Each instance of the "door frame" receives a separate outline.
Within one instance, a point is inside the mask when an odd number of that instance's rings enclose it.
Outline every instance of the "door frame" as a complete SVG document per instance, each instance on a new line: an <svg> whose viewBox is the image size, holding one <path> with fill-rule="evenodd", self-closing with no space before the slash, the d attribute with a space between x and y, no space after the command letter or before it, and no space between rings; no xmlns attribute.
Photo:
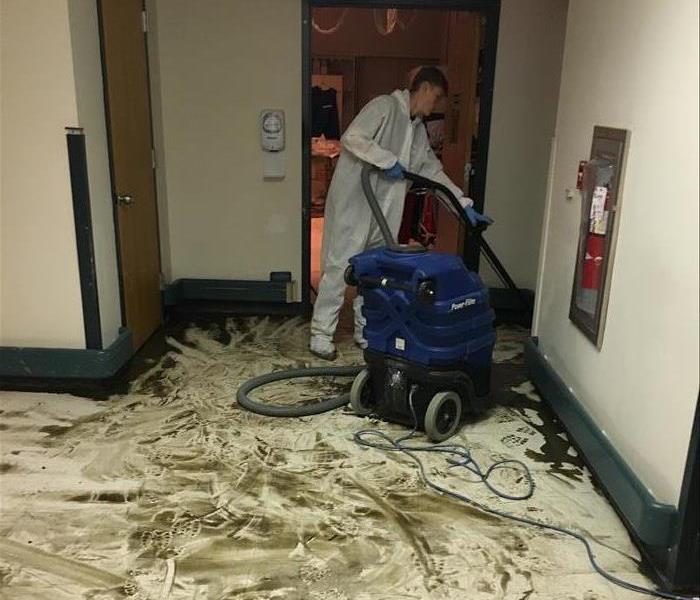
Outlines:
<svg viewBox="0 0 700 600"><path fill-rule="evenodd" d="M311 113L311 8L322 7L374 8L408 8L453 11L468 11L477 12L485 18L484 54L482 68L481 93L479 98L478 155L477 168L473 180L473 192L475 208L482 212L484 208L487 171L499 22L501 0L302 0L302 211L302 269L301 296L303 312L308 315L312 311L310 282L311 274ZM469 269L479 272L479 247L474 241L467 239L462 250L462 256Z"/></svg>

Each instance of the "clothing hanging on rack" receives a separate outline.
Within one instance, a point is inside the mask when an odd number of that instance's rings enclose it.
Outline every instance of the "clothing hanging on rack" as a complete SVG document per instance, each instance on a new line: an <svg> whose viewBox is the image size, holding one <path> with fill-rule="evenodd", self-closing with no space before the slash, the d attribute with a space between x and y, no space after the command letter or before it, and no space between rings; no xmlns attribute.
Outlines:
<svg viewBox="0 0 700 600"><path fill-rule="evenodd" d="M322 135L329 139L340 139L340 129L337 102L337 92L334 88L323 89L317 85L312 88L312 137L319 137Z"/></svg>

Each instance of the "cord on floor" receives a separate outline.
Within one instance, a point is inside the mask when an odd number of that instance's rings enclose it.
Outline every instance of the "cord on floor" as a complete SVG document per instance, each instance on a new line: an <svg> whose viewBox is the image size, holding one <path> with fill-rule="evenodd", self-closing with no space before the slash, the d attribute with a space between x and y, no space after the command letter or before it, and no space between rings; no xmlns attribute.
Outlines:
<svg viewBox="0 0 700 600"><path fill-rule="evenodd" d="M512 500L524 500L533 496L535 484L529 469L523 462L514 459L495 462L484 472L474 459L466 446L457 444L439 444L409 445L405 443L417 435L417 419L413 404L414 388L409 395L409 403L413 418L414 426L412 431L406 435L393 439L383 432L375 429L367 429L356 432L352 438L357 444L378 450L401 452L415 462L426 486L439 493L475 507L483 512L523 524L552 531L574 538L584 545L589 561L596 572L610 582L622 588L635 592L648 594L671 600L700 600L699 596L684 596L644 587L618 578L604 570L597 562L590 543L583 535L572 530L494 509L463 494L445 487L431 480L418 453L423 452L444 454L448 456L447 461L454 467L464 467L479 477L481 481L496 495L502 498ZM499 469L505 468L521 470L527 483L527 490L521 495L514 496L501 491L489 483L489 476ZM369 438L378 438L383 441L374 441Z"/></svg>

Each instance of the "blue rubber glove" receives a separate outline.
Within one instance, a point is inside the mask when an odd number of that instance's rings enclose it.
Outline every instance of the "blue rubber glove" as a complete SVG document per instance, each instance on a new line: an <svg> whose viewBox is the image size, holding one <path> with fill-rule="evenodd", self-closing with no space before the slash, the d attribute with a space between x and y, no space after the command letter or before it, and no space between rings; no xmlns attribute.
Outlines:
<svg viewBox="0 0 700 600"><path fill-rule="evenodd" d="M471 206L464 206L464 211L468 219L473 227L476 227L478 224L483 223L490 225L494 222L491 218L478 212Z"/></svg>
<svg viewBox="0 0 700 600"><path fill-rule="evenodd" d="M391 179L400 180L404 179L404 167L397 161L392 167L382 170L385 176Z"/></svg>

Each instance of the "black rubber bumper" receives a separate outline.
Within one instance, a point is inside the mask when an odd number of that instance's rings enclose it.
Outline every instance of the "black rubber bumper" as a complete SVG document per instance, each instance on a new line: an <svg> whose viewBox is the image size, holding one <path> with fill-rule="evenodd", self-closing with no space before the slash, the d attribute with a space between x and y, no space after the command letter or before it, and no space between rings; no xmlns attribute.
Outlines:
<svg viewBox="0 0 700 600"><path fill-rule="evenodd" d="M411 396L418 428L421 428L429 402L437 392L454 391L462 398L462 418L483 412L490 407L490 367L486 369L475 369L466 364L443 367L428 367L381 353L365 349L364 357L371 375L372 397L376 414L386 420L412 426L414 425L414 418L410 408L409 399Z"/></svg>

